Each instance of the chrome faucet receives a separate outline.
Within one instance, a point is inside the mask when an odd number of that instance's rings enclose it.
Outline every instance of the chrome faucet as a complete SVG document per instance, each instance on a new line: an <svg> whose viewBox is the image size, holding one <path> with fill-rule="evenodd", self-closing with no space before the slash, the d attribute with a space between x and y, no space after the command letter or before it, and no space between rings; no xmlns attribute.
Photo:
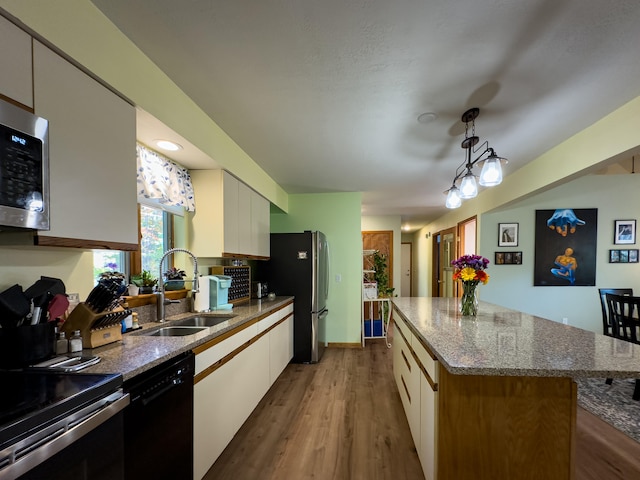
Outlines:
<svg viewBox="0 0 640 480"><path fill-rule="evenodd" d="M163 277L163 271L162 267L164 259L169 255L178 252L186 253L192 257L194 265L194 274L192 288L192 294L199 292L198 277L198 268L196 256L189 250L181 248L174 248L166 251L163 255L159 263L159 277L158 286L156 294L157 316L157 321L161 323L165 321L165 306L172 303L179 303L179 300L167 300L165 297L165 293Z"/></svg>

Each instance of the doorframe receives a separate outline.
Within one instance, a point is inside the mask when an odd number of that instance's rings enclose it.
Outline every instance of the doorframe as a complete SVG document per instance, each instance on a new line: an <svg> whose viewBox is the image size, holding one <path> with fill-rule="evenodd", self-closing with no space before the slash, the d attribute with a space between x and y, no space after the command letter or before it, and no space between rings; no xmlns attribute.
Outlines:
<svg viewBox="0 0 640 480"><path fill-rule="evenodd" d="M474 223L474 229L473 233L474 237L473 242L474 247L472 253L477 255L477 215L473 216L458 222L457 226L456 259L465 254L464 250L464 246L466 242L466 237L467 235L465 226L470 223ZM460 297L462 293L459 282L454 282L454 288L455 296Z"/></svg>
<svg viewBox="0 0 640 480"><path fill-rule="evenodd" d="M458 247L458 229L454 226L439 231L432 234L432 297L440 297L440 280L439 282L441 266L440 249L440 243L436 240L439 236L441 237L446 234L453 234L453 242L457 255ZM455 286L454 291L455 293Z"/></svg>
<svg viewBox="0 0 640 480"><path fill-rule="evenodd" d="M402 263L402 245L409 245L409 267L410 271L409 288L409 295L407 296L412 296L413 292L413 242L401 242L401 265ZM402 286L402 277L400 280L400 289ZM402 292L404 297L404 292Z"/></svg>

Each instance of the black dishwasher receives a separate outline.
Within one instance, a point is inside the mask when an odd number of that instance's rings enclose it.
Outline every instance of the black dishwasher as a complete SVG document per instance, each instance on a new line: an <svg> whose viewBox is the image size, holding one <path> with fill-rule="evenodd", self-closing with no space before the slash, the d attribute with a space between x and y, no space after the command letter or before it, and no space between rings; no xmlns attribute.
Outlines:
<svg viewBox="0 0 640 480"><path fill-rule="evenodd" d="M140 479L144 478L163 479L193 479L193 404L195 356L192 352L187 352L161 364L125 382L124 389L130 396L130 404L124 412L125 479Z"/></svg>

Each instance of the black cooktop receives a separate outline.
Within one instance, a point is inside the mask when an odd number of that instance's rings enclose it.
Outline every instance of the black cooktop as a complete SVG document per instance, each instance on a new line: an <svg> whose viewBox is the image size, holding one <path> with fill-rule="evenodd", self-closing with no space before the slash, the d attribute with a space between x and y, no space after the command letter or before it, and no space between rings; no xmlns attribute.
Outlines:
<svg viewBox="0 0 640 480"><path fill-rule="evenodd" d="M122 384L122 376L118 374L95 374L30 371L0 371L0 384L2 388L0 395L0 450L25 437L35 429L41 428L66 416L84 406L100 399L117 390Z"/></svg>

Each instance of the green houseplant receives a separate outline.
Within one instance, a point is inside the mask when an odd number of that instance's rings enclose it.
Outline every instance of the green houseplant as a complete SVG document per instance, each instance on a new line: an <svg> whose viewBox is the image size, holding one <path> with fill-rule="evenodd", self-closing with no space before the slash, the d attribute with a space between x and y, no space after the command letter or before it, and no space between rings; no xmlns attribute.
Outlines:
<svg viewBox="0 0 640 480"><path fill-rule="evenodd" d="M184 288L184 277L187 275L184 271L175 267L173 267L163 273L164 281L164 288L167 290L179 290Z"/></svg>
<svg viewBox="0 0 640 480"><path fill-rule="evenodd" d="M373 262L374 278L377 284L378 294L378 298L388 298L393 296L394 288L389 286L389 278L387 264L387 255L383 254L378 250L375 250L373 256ZM386 319L388 306L387 302L383 302L381 306L382 310L382 318Z"/></svg>
<svg viewBox="0 0 640 480"><path fill-rule="evenodd" d="M140 288L139 294L152 293L154 288L159 280L151 274L148 270L143 270L140 274L132 276L131 279L132 283Z"/></svg>
<svg viewBox="0 0 640 480"><path fill-rule="evenodd" d="M376 250L373 255L373 262L374 278L377 284L378 292L378 296L382 298L392 297L395 289L389 286L389 278L387 266L387 255L383 254Z"/></svg>

